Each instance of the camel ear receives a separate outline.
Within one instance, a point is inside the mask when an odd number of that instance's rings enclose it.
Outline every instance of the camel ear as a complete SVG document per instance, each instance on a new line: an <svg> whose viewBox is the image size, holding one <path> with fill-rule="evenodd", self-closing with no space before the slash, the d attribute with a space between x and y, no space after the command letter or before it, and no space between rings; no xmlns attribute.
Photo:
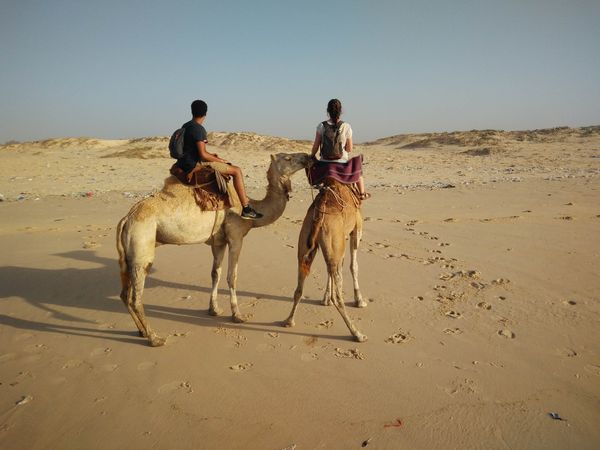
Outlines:
<svg viewBox="0 0 600 450"><path fill-rule="evenodd" d="M272 154L270 155L271 161L275 161L275 155Z"/></svg>

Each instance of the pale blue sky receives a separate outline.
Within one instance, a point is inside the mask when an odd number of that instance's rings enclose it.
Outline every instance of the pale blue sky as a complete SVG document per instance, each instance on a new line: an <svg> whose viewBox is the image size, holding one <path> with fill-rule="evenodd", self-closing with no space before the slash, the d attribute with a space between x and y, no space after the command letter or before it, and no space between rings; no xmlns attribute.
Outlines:
<svg viewBox="0 0 600 450"><path fill-rule="evenodd" d="M393 1L274 1L128 1L0 0L0 142L70 136L116 138L167 135L189 118L189 105L194 98L202 98L210 105L205 126L210 131L250 131L293 138L313 138L316 124L325 118L326 101L336 96L344 103L344 119L352 124L355 141L361 142L400 133L491 128L519 129L600 124L600 0Z"/></svg>

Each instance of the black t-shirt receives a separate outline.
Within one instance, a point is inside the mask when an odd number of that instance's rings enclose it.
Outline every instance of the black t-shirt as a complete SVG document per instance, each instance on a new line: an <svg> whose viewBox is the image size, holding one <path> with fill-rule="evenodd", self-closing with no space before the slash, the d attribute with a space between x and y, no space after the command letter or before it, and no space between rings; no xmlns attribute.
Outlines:
<svg viewBox="0 0 600 450"><path fill-rule="evenodd" d="M192 120L182 125L185 127L184 142L184 153L183 157L177 160L177 164L184 172L189 173L193 169L200 160L197 145L197 141L207 141L207 133L204 127L193 120Z"/></svg>

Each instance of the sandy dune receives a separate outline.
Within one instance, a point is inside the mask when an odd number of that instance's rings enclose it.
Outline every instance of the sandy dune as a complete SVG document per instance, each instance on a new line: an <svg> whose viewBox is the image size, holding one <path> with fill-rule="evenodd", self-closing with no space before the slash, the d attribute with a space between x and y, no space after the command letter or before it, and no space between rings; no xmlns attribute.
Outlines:
<svg viewBox="0 0 600 450"><path fill-rule="evenodd" d="M0 447L8 449L69 449L200 448L245 449L460 448L595 449L600 447L600 280L600 127L513 132L481 131L394 136L355 146L364 155L367 186L373 197L364 204L365 232L359 255L361 289L370 306L349 312L370 341L355 344L334 308L320 305L326 279L320 255L308 280L294 329L280 327L289 312L296 279L295 250L299 227L312 196L301 173L294 176L292 197L280 221L249 234L244 243L238 281L240 308L250 321L244 325L208 315L211 258L208 246L160 246L144 295L147 314L155 328L170 336L166 347L152 349L137 334L133 322L118 297L119 285L114 236L116 223L139 198L160 187L170 165L164 137L117 140L73 138L0 146ZM210 133L212 149L244 168L249 194L257 199L263 196L270 153L308 151L311 143L245 133ZM352 281L348 269L344 272L347 300L351 305ZM229 314L226 284L222 284L221 304Z"/></svg>

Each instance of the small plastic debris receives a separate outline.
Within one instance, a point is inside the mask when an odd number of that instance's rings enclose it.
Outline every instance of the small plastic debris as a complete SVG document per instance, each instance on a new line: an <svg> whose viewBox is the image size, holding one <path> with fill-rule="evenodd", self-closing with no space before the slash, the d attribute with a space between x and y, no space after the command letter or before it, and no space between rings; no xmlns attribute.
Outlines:
<svg viewBox="0 0 600 450"><path fill-rule="evenodd" d="M182 296L181 299L185 300L189 300L193 297L190 295L185 295L187 296Z"/></svg>
<svg viewBox="0 0 600 450"><path fill-rule="evenodd" d="M389 424L385 424L384 427L385 428L393 427L398 428L402 426L403 424L401 419L396 419L395 421Z"/></svg>
<svg viewBox="0 0 600 450"><path fill-rule="evenodd" d="M555 420L565 421L567 420L563 418L558 414L560 413L553 412L549 412L548 414L551 418Z"/></svg>
<svg viewBox="0 0 600 450"><path fill-rule="evenodd" d="M361 447L367 447L372 439L371 437L367 439L368 440L363 441Z"/></svg>
<svg viewBox="0 0 600 450"><path fill-rule="evenodd" d="M33 397L29 395L25 396L22 399L17 402L16 403L17 406L25 405L26 404L33 400Z"/></svg>

